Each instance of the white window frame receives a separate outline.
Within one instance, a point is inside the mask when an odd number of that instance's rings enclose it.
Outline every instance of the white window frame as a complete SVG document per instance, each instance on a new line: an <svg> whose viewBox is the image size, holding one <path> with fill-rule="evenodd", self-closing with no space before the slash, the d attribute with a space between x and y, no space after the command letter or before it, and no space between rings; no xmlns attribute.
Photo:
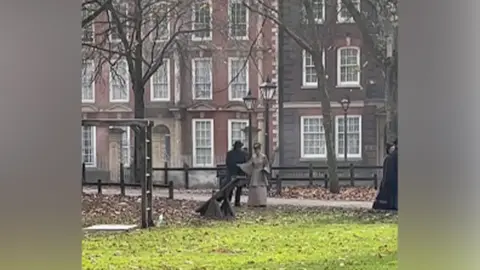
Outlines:
<svg viewBox="0 0 480 270"><path fill-rule="evenodd" d="M117 44L122 42L120 38L118 39L114 39L112 36L113 33L111 29L117 25L115 22L112 22L113 19L112 18L111 12L108 12L110 28L109 35L108 35L110 43ZM130 15L130 6L127 0L114 0L112 4L115 6L115 5L118 5L125 6L125 15L128 16ZM130 22L127 18L127 21L125 22L127 25L131 23ZM123 27L123 29L127 29L130 27ZM119 10L116 7L115 8L115 10ZM122 20L122 18L118 18L121 20Z"/></svg>
<svg viewBox="0 0 480 270"><path fill-rule="evenodd" d="M317 87L318 85L318 79L317 77L317 82L314 83L306 81L306 67L307 69L306 63L306 59L307 55L309 55L307 51L305 50L303 50L302 55L302 86L309 87ZM326 70L325 59L325 50L323 50L322 53L322 63L324 67L325 71ZM313 60L312 58L312 62L313 64Z"/></svg>
<svg viewBox="0 0 480 270"><path fill-rule="evenodd" d="M208 37L202 37L196 36L196 35L195 31L191 36L193 41L208 41L212 40L213 33L212 28L213 12L213 8L212 1L210 0L205 0L203 1L209 4L210 19L209 26L210 29ZM195 2L199 2L198 1L194 1L194 2L192 5L192 30L195 30Z"/></svg>
<svg viewBox="0 0 480 270"><path fill-rule="evenodd" d="M192 162L194 167L213 167L215 164L215 157L214 153L215 153L214 149L215 145L214 140L214 133L215 129L214 124L214 119L198 118L194 118L196 119L192 119L192 147L193 145L192 154L193 152L192 158ZM211 127L211 139L210 137L211 145L211 155L212 159L210 164L198 164L196 161L197 152L196 137L196 123L198 122L209 122Z"/></svg>
<svg viewBox="0 0 480 270"><path fill-rule="evenodd" d="M82 29L82 42L84 43L91 44L95 43L95 39L96 35L95 30L95 19L90 22L84 27ZM92 36L92 41L85 41L84 38L86 29L90 27L91 28ZM89 16L94 13L92 12L94 11L86 11L87 14L85 15Z"/></svg>
<svg viewBox="0 0 480 270"><path fill-rule="evenodd" d="M231 5L234 4L238 3L242 4L242 1L240 0L228 0L229 3L228 8L228 12L229 36L231 39L235 39L246 40L249 38L249 20L250 16L248 8L246 6L242 5L243 8L244 6L246 13L246 18L245 27L246 27L244 36L234 36L232 32L232 25L231 21L232 15L232 9Z"/></svg>
<svg viewBox="0 0 480 270"><path fill-rule="evenodd" d="M229 119L228 122L228 136L227 149L231 149L233 145L233 124L236 123L246 124L246 128L247 127L249 126L249 122L248 119ZM243 140L242 143L247 144L248 144L248 136L249 135L245 134L244 142Z"/></svg>
<svg viewBox="0 0 480 270"><path fill-rule="evenodd" d="M342 47L338 48L337 53L337 87L360 87L361 77L361 69L360 71L361 65L360 67L361 59L361 51L359 47L355 46L344 46L346 47ZM356 62L358 69L358 77L357 81L342 82L341 79L341 54L343 50L347 50L348 49L355 49L357 52L357 64Z"/></svg>
<svg viewBox="0 0 480 270"><path fill-rule="evenodd" d="M153 42L164 42L170 39L171 35L171 29L170 14L167 13L165 20L167 20L167 26L166 24L167 32L165 37L158 36L157 34L159 29L157 28L161 26L156 26L155 17L152 13L150 16L151 16L151 21L150 26L151 24L151 28L150 30L156 29L157 31L152 31L150 34L150 40ZM166 9L167 7L168 9L168 3L165 1L161 1L157 3L154 3L152 9L155 10L156 6L160 6L164 5ZM162 23L164 22L163 20Z"/></svg>
<svg viewBox="0 0 480 270"><path fill-rule="evenodd" d="M359 132L358 130L359 138L359 153L355 154L352 154L348 153L348 148L347 151L347 158L350 159L361 159L362 157L362 144L363 146L362 137L362 115L353 114L351 115L347 115L347 129L348 127L348 119L353 119L351 118L359 119ZM337 115L335 118L335 146L337 159L341 159L345 158L343 153L339 153L339 120L344 118L344 116L342 115ZM347 137L348 135L350 133L347 133Z"/></svg>
<svg viewBox="0 0 480 270"><path fill-rule="evenodd" d="M127 126L123 126L125 127L119 127L123 129L126 135L126 137L125 139L127 143L128 144L124 145L123 140L123 135L122 138L122 142L121 157L122 163L123 163L125 167L130 167L132 162L133 162L132 153L132 148L131 131L131 127ZM124 158L125 156L129 160L125 161ZM126 153L124 157L124 154L123 153L126 149Z"/></svg>
<svg viewBox="0 0 480 270"><path fill-rule="evenodd" d="M96 126L82 126L81 129L81 146L82 162L84 162L85 163L85 167L93 168L97 167L97 147ZM84 131L85 128L89 128L91 129L92 143L92 153L93 157L92 158L93 162L88 163L83 161L84 153L84 139L83 135Z"/></svg>
<svg viewBox="0 0 480 270"><path fill-rule="evenodd" d="M109 101L112 103L128 103L130 99L130 95L131 87L129 71L128 63L126 59L122 59L115 62L115 66L110 66L109 75ZM128 78L123 78L124 83L123 81L125 88L126 86L126 98L124 99L114 99L113 90L113 89L112 85L115 79L115 77L118 77L118 74L113 74L113 73L112 69L120 62L124 62L126 67L126 77Z"/></svg>
<svg viewBox="0 0 480 270"><path fill-rule="evenodd" d="M235 98L233 98L232 86L233 82L232 79L238 74L233 74L232 71L232 62L235 61L242 61L246 64L245 65L243 69L246 73L246 86L245 97L248 93L249 89L249 59L247 58L233 57L229 57L228 60L228 80L229 84L228 88L228 97L229 101L242 101L243 103L243 97Z"/></svg>
<svg viewBox="0 0 480 270"><path fill-rule="evenodd" d="M325 149L325 154L305 154L304 143L304 120L309 119L319 119L323 129L323 118L322 116L314 115L316 116L311 115L313 116L301 116L300 119L300 141L301 147L300 145L301 153L301 158L322 158L322 159L327 157L327 152L326 154L327 149ZM324 137L326 137L326 134L324 130Z"/></svg>
<svg viewBox="0 0 480 270"><path fill-rule="evenodd" d="M354 19L350 16L349 18L346 18L341 15L342 7L343 5L342 0L338 0L337 9L337 22L340 23L354 23ZM361 0L352 0L353 4L357 5L359 13L361 10Z"/></svg>
<svg viewBox="0 0 480 270"><path fill-rule="evenodd" d="M169 60L168 58L163 60L164 64L155 72L150 79L150 100L154 102L161 101L165 102L166 101L170 101L171 97L171 75L170 62L170 58ZM154 76L159 72L160 68L164 68L165 66L167 74L167 97L161 98L155 97L154 84Z"/></svg>
<svg viewBox="0 0 480 270"><path fill-rule="evenodd" d="M95 103L95 81L96 81L94 77L95 69L95 61L90 59L89 60L85 60L84 62L82 65L82 103ZM84 98L83 80L83 76L87 76L88 75L90 76L91 84L92 97L93 98L89 99ZM83 70L83 65L84 64L91 66L91 74L87 74L87 70Z"/></svg>
<svg viewBox="0 0 480 270"><path fill-rule="evenodd" d="M193 58L192 61L192 86L191 84L192 90L192 99L195 100L212 100L213 98L213 63L212 58L206 57L202 58ZM205 60L209 61L210 65L210 89L209 91L210 93L208 97L197 97L196 95L196 91L195 84L196 86L195 80L196 80L195 76L196 64L197 61L203 61Z"/></svg>
<svg viewBox="0 0 480 270"><path fill-rule="evenodd" d="M323 24L325 21L325 17L326 7L325 0L312 0L311 3L313 9L313 2L316 1L322 2L322 18L313 17L316 24ZM307 15L305 9L305 5L301 4L302 5L302 9L303 19L307 24L308 22L308 20ZM313 16L318 15L314 13Z"/></svg>

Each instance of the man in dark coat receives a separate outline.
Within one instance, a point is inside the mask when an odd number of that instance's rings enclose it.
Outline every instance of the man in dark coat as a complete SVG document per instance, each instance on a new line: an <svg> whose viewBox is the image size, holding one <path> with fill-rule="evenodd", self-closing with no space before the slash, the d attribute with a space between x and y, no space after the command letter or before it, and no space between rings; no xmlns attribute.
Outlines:
<svg viewBox="0 0 480 270"><path fill-rule="evenodd" d="M232 150L228 151L226 156L227 176L226 182L222 186L226 185L228 183L233 180L239 176L245 177L245 173L236 165L247 162L247 155L242 148L243 147L243 143L239 141L235 141L234 145ZM240 202L242 191L242 186L235 186L235 201L234 206L240 206ZM228 195L228 200L231 201L233 194L233 188Z"/></svg>
<svg viewBox="0 0 480 270"><path fill-rule="evenodd" d="M383 166L383 177L379 191L373 205L373 209L390 210L398 210L398 138L394 143L394 149L389 153L385 159Z"/></svg>

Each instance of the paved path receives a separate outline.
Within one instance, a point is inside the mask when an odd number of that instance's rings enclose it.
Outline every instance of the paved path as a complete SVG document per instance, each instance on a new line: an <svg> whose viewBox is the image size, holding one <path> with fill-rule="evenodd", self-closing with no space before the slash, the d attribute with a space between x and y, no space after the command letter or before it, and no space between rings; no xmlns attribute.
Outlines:
<svg viewBox="0 0 480 270"><path fill-rule="evenodd" d="M371 208L372 204L371 202L359 201L338 201L330 200L332 201L322 200L300 199L274 198L268 198L268 204L277 205L311 206L325 206L330 207L353 208ZM206 201L211 197L206 194L195 194L189 193L182 191L175 190L174 194L174 198L180 200ZM168 190L164 189L154 189L154 197L168 197ZM104 187L101 193L109 195L119 194L119 188L108 188ZM137 189L126 188L126 195L137 196L141 196L141 190ZM87 193L97 193L97 190L94 188L90 188L84 187L83 191ZM242 196L240 200L244 203L248 202L247 201L247 196Z"/></svg>

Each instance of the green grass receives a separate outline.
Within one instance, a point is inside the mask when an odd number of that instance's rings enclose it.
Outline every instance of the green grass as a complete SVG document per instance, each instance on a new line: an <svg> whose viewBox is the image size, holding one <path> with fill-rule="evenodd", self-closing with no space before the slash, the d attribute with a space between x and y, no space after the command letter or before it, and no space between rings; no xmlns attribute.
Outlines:
<svg viewBox="0 0 480 270"><path fill-rule="evenodd" d="M290 269L294 270L309 269L333 269L370 270L397 269L397 226L394 219L385 218L385 214L380 218L375 214L359 215L341 212L309 212L271 213L266 211L263 213L245 216L235 222L209 222L194 226L160 228L123 234L86 236L83 242L83 269L107 270L112 269L131 270L135 269L148 270L173 269L276 269Z"/></svg>

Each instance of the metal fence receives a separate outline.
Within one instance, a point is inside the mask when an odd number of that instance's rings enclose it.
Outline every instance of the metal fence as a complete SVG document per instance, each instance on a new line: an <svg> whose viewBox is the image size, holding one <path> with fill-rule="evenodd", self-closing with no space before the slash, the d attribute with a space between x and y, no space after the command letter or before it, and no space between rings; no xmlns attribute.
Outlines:
<svg viewBox="0 0 480 270"><path fill-rule="evenodd" d="M315 166L309 163L309 166L279 167L272 167L272 174L270 180L276 187L277 192L280 193L284 184L290 182L307 184L307 186L322 186L328 189L329 185L328 167L324 166ZM382 170L382 166L363 166L351 164L348 166L339 166L337 170L339 178L340 184L344 186L349 186L353 187L360 184L368 184L377 189L381 180L380 176ZM219 186L220 178L226 176L226 169L225 165L221 164L214 167L191 167L186 164L181 167L169 167L167 162L163 167L154 167L153 170L163 174L163 181L165 184L171 182L171 173L181 174L183 179L183 187L188 190L191 186L191 182L192 174L199 172L210 172L217 180L217 186Z"/></svg>
<svg viewBox="0 0 480 270"><path fill-rule="evenodd" d="M142 187L141 183L137 183L133 181L127 182L126 180L127 178L125 172L128 171L129 173L128 178L131 174L130 168L125 168L123 164L120 162L119 180L114 182L110 181L106 181L99 178L93 181L87 179L87 169L85 163L82 163L82 187L93 186L97 187L97 193L102 194L103 187L119 187L121 195L125 196L127 187L131 187L140 188ZM159 184L153 183L153 187L168 188L169 196L170 200L174 198L174 186L172 181L168 181L166 184Z"/></svg>

